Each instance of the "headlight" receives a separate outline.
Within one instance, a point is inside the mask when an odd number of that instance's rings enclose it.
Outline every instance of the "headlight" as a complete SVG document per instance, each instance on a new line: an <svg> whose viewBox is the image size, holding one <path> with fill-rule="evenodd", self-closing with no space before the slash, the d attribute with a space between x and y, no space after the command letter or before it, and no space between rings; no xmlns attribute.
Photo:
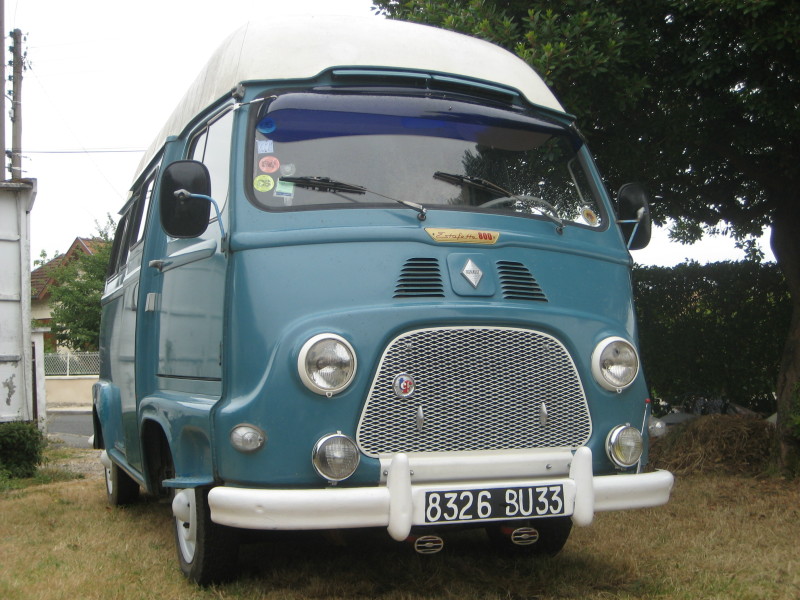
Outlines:
<svg viewBox="0 0 800 600"><path fill-rule="evenodd" d="M619 467L626 468L630 467L636 464L639 460L643 451L643 441L641 433L635 428L629 425L619 425L611 430L607 436L606 445L607 455L612 462Z"/></svg>
<svg viewBox="0 0 800 600"><path fill-rule="evenodd" d="M352 346L343 338L334 334L321 334L313 337L306 342L301 349L298 359L298 370L301 379L308 389L318 394L330 396L345 389L352 381L356 371L356 357Z"/></svg>
<svg viewBox="0 0 800 600"><path fill-rule="evenodd" d="M337 432L336 434L329 434L319 439L312 450L312 463L316 471L327 480L335 482L343 480L349 477L354 473L360 462L360 454L354 441L347 436Z"/></svg>
<svg viewBox="0 0 800 600"><path fill-rule="evenodd" d="M639 360L635 348L627 341L619 337L609 337L600 342L593 352L591 360L593 374L595 378L602 387L610 391L620 392L631 384L637 376L639 368Z"/></svg>

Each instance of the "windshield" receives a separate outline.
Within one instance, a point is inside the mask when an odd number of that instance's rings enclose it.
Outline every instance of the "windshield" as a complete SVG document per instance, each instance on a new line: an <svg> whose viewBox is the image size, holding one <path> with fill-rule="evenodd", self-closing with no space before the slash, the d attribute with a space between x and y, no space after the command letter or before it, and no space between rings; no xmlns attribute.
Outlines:
<svg viewBox="0 0 800 600"><path fill-rule="evenodd" d="M253 131L252 196L257 206L265 209L290 210L352 205L362 207L399 203L421 205L429 209L450 209L509 213L593 227L604 226L600 205L587 173L579 138L557 122L513 111L438 98L353 94L288 93L270 100L255 120Z"/></svg>

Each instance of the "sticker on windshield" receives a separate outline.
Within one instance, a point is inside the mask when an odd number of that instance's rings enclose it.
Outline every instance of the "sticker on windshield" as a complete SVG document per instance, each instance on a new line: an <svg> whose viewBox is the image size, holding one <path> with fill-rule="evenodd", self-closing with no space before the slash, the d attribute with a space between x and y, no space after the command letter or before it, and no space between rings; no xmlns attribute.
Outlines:
<svg viewBox="0 0 800 600"><path fill-rule="evenodd" d="M274 145L273 140L268 139L264 140L257 140L256 145L257 143L257 153L262 154L266 154L274 152Z"/></svg>
<svg viewBox="0 0 800 600"><path fill-rule="evenodd" d="M598 217L596 213L590 208L587 207L582 210L582 216L585 222L591 226L596 226L598 223Z"/></svg>
<svg viewBox="0 0 800 600"><path fill-rule="evenodd" d="M295 163L288 163L286 164L281 164L280 169L281 175L289 177L295 175L296 171Z"/></svg>
<svg viewBox="0 0 800 600"><path fill-rule="evenodd" d="M267 173L275 173L280 167L280 162L278 158L274 156L267 156L259 159L259 167L262 172Z"/></svg>
<svg viewBox="0 0 800 600"><path fill-rule="evenodd" d="M268 134L273 132L277 129L277 125L273 119L269 117L265 117L258 123L256 127L259 132L263 134Z"/></svg>
<svg viewBox="0 0 800 600"><path fill-rule="evenodd" d="M499 232L463 229L425 228L426 232L435 242L442 243L488 244L489 245L496 243L499 238Z"/></svg>
<svg viewBox="0 0 800 600"><path fill-rule="evenodd" d="M294 183L278 180L274 193L275 197L289 198L293 198L294 194Z"/></svg>
<svg viewBox="0 0 800 600"><path fill-rule="evenodd" d="M255 190L259 192L268 192L273 189L275 184L274 180L271 176L267 175L258 175L254 180L253 185Z"/></svg>

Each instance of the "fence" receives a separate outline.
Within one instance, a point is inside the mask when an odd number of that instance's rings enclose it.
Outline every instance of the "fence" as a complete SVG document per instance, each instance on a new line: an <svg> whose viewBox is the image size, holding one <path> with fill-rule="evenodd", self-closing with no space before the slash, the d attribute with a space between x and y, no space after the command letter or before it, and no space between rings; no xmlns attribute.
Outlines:
<svg viewBox="0 0 800 600"><path fill-rule="evenodd" d="M100 360L98 352L83 352L81 353L46 353L44 356L45 376L76 376L99 375Z"/></svg>

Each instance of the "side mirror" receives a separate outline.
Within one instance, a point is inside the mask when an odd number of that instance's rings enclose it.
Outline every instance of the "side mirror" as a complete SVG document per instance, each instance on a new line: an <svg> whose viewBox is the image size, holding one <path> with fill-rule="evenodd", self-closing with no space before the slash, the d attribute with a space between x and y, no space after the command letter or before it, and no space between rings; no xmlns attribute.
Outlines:
<svg viewBox="0 0 800 600"><path fill-rule="evenodd" d="M646 247L649 243L651 234L650 196L643 186L637 183L627 183L620 188L617 199L618 215L618 223L629 250L637 250Z"/></svg>
<svg viewBox="0 0 800 600"><path fill-rule="evenodd" d="M186 160L170 163L162 173L159 196L160 218L163 229L168 235L178 238L190 238L197 237L206 231L209 222L211 205L209 201L195 195L208 196L211 190L210 175L205 165L197 161ZM175 194L187 189L191 194Z"/></svg>

